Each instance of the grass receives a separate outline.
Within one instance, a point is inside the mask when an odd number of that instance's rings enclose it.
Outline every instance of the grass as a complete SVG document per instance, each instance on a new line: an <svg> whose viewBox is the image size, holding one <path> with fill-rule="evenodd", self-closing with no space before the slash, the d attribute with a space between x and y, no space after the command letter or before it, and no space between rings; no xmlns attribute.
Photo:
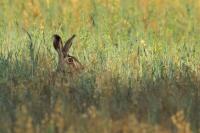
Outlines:
<svg viewBox="0 0 200 133"><path fill-rule="evenodd" d="M128 0L124 1L116 0L85 0L84 2L77 0L60 0L56 1L50 0L43 1L29 0L2 0L0 3L0 56L0 132L5 133L30 133L62 133L66 132L73 133L87 133L102 132L109 133L146 132L150 133L155 132L159 133L162 132L196 133L200 132L200 110L199 106L200 100L200 80L199 73L200 35L199 1L191 0L176 0L172 1L162 0ZM77 36L70 52L75 56L84 64L85 68L78 76L73 79L66 75L54 73L57 65L57 54L52 45L52 35L56 33L61 35L64 41L75 33ZM23 29L25 29L31 35L29 37Z"/></svg>

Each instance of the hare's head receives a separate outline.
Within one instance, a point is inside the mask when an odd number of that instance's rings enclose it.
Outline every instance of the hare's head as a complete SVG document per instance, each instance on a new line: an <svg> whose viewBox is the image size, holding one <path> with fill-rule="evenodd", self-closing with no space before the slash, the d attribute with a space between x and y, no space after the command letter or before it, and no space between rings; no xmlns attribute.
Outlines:
<svg viewBox="0 0 200 133"><path fill-rule="evenodd" d="M78 59L73 56L69 55L69 50L72 44L72 42L75 37L75 35L71 35L73 36L71 37L65 42L64 47L63 44L62 40L60 36L56 34L54 34L53 37L53 45L58 54L58 65L57 70L60 71L68 72L72 73L77 71L81 71L79 70L83 69L83 65L80 63Z"/></svg>

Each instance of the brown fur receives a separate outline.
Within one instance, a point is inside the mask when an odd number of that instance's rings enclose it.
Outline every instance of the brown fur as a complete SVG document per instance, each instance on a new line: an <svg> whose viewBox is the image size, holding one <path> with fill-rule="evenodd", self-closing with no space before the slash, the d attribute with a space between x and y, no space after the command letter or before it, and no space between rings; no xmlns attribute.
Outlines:
<svg viewBox="0 0 200 133"><path fill-rule="evenodd" d="M64 47L63 44L62 40L60 36L56 34L54 34L53 37L53 45L58 54L58 62L57 71L72 73L79 71L84 68L83 67L83 66L77 58L73 56L69 55L69 50L72 44L72 42L75 37L75 35L71 35L73 36L71 37L66 41Z"/></svg>

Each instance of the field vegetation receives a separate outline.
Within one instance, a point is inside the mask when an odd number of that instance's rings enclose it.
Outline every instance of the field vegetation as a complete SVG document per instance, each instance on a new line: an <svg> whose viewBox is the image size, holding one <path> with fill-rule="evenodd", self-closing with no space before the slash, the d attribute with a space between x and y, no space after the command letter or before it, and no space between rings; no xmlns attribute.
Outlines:
<svg viewBox="0 0 200 133"><path fill-rule="evenodd" d="M83 0L0 0L0 133L200 133L200 128L200 27L200 0ZM83 71L76 75L72 76L55 72L58 60L57 54L52 43L52 36L55 33L61 35L63 40L67 40L72 34L76 34L76 38L72 47L69 52L79 59L85 67Z"/></svg>

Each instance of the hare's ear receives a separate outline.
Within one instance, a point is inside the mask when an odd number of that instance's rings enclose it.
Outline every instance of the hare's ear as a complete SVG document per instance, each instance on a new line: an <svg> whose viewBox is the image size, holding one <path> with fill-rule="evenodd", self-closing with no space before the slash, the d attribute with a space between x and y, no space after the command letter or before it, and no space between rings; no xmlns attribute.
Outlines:
<svg viewBox="0 0 200 133"><path fill-rule="evenodd" d="M53 45L55 49L57 52L62 51L63 47L62 40L60 36L56 34L54 34L53 37Z"/></svg>
<svg viewBox="0 0 200 133"><path fill-rule="evenodd" d="M76 35L74 34L75 35L71 35L73 36L69 38L65 43L65 44L63 48L63 54L66 55L67 55L68 52L72 44L72 42Z"/></svg>

